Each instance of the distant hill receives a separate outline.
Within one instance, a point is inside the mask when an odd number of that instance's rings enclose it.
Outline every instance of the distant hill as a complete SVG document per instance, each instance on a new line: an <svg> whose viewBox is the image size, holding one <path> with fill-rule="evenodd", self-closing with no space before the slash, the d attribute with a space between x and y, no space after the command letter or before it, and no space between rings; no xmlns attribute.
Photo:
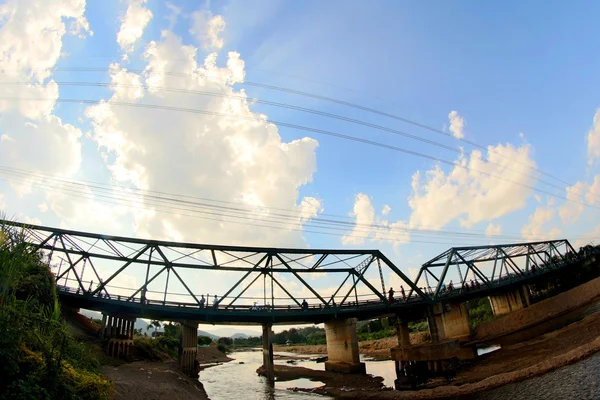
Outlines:
<svg viewBox="0 0 600 400"><path fill-rule="evenodd" d="M249 337L247 334L241 333L236 333L231 336L233 339L240 338L245 339Z"/></svg>
<svg viewBox="0 0 600 400"><path fill-rule="evenodd" d="M198 336L205 336L209 337L213 340L216 340L220 337L213 334L206 332L207 331L198 330Z"/></svg>

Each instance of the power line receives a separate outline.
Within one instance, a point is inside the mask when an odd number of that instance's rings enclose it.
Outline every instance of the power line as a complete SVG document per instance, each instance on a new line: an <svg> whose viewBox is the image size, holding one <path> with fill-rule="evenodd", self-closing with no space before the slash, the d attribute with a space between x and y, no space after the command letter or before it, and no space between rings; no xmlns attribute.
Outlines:
<svg viewBox="0 0 600 400"><path fill-rule="evenodd" d="M205 96L235 99L263 104L312 114L343 121L390 133L444 149L459 154L463 154L462 149L445 145L441 143L402 131L395 129L340 115L302 107L245 96L195 90L171 88L159 86L120 84L101 82L75 82L55 81L58 85L62 86L120 88L148 89L159 90L169 92L191 94ZM504 166L492 161L488 158L487 163L491 165L496 165L505 169L511 171L528 178L535 178L528 174L512 168L508 166ZM538 182L562 191L565 188L542 179L537 178ZM0 82L0 85L29 85L31 82ZM534 168L530 165L519 162L519 164L525 165L529 169ZM584 194L583 190L573 186L577 190Z"/></svg>
<svg viewBox="0 0 600 400"><path fill-rule="evenodd" d="M122 196L116 196L112 194L96 194L95 196L106 199L105 201L130 206L134 203L138 203L142 206L148 205L169 207L169 210L187 211L206 215L248 220L257 220L242 214L243 216L214 212L199 211L196 204L189 202L181 202L175 199L152 196L151 201L146 201L141 197L136 197L126 193ZM346 221L324 220L317 218L313 221L303 223L296 218L290 218L286 215L275 216L267 215L262 215L265 222L281 224L291 224L301 228L307 226L316 228L348 232L349 227L360 233L366 233L368 236L356 236L360 238L370 238L371 229L381 229L393 234L396 230L388 226L382 225L350 224ZM32 184L45 189L73 193L77 197L81 197L85 199L96 200L94 196L89 196L88 192L82 190L90 188L84 184L46 176L39 174L30 174L32 177L12 171L10 167L0 167L0 173L17 174L17 179L8 177L9 181ZM445 236L461 236L465 238L490 239L480 234L448 231L429 231L410 228L408 229L398 229L398 233L404 234L408 233L424 235ZM36 181L40 179L53 180L62 183L75 185L75 189L57 187L56 185L46 184ZM497 239L512 240L516 238L506 235L497 235L492 238ZM191 208L172 207L169 202L180 203ZM382 240L399 240L386 237L380 235ZM111 188L94 187L105 192ZM250 210L243 210L229 208L229 210L246 212ZM356 229L357 226L369 228L368 230ZM235 221L224 220L229 223Z"/></svg>
<svg viewBox="0 0 600 400"><path fill-rule="evenodd" d="M239 82L239 84L283 92L341 105L346 107L353 108L399 121L439 134L458 140L480 149L495 153L503 157L507 157L491 149L464 138L459 138L449 133L437 128L403 117L354 103L312 93L274 85L269 85L261 83L249 81ZM110 70L106 68L66 67L64 68L53 68L48 70L55 72L106 72ZM569 186L575 186L570 183L530 165L516 160L511 160L532 169L541 174L549 177ZM189 77L194 75L208 77L209 75L205 73L199 73L193 74L159 70L155 71L171 76L180 77ZM137 69L128 69L127 71L132 73L141 74L148 71Z"/></svg>
<svg viewBox="0 0 600 400"><path fill-rule="evenodd" d="M293 129L316 133L383 148L427 159L441 163L462 168L519 186L521 186L546 195L585 206L600 209L598 206L561 196L527 184L518 182L479 170L473 168L455 161L450 161L437 157L391 145L357 137L320 129L272 120L268 121L257 117L248 117L211 111L179 107L168 106L152 104L132 103L117 101L110 101L110 105L135 108L143 108L170 111L183 112L221 117L229 119L234 119L266 123L270 123L277 126L287 127ZM96 105L104 102L99 100L75 99L60 99L51 99L57 102L68 103L89 104ZM0 97L0 99L7 100L47 101L50 99L38 98L30 98Z"/></svg>

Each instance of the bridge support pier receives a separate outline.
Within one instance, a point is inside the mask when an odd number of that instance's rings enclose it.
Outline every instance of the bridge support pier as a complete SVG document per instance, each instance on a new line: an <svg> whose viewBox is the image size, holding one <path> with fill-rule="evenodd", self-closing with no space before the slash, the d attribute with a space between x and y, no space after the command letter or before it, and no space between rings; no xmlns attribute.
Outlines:
<svg viewBox="0 0 600 400"><path fill-rule="evenodd" d="M101 328L99 333L101 338L105 343L105 349L109 356L116 358L122 358L130 355L133 344L135 317L112 314L103 314Z"/></svg>
<svg viewBox="0 0 600 400"><path fill-rule="evenodd" d="M366 373L365 364L360 361L359 355L358 340L356 330L357 318L350 318L342 320L333 320L325 323L328 360L325 364L326 371L346 373Z"/></svg>
<svg viewBox="0 0 600 400"><path fill-rule="evenodd" d="M264 375L270 383L274 383L274 364L273 345L272 340L273 334L272 329L272 325L268 324L263 324L262 328L263 360Z"/></svg>
<svg viewBox="0 0 600 400"><path fill-rule="evenodd" d="M525 286L513 291L493 295L488 297L494 314L496 316L508 314L508 313L522 309L530 305L529 295L526 287Z"/></svg>
<svg viewBox="0 0 600 400"><path fill-rule="evenodd" d="M438 303L433 306L428 314L428 321L432 342L437 342L446 339L468 340L472 333L472 329L468 309L466 303L455 304L445 303Z"/></svg>
<svg viewBox="0 0 600 400"><path fill-rule="evenodd" d="M180 368L185 374L194 378L198 377L197 360L198 330L198 323L195 321L186 321L181 322L181 329L180 342L178 356L178 361Z"/></svg>

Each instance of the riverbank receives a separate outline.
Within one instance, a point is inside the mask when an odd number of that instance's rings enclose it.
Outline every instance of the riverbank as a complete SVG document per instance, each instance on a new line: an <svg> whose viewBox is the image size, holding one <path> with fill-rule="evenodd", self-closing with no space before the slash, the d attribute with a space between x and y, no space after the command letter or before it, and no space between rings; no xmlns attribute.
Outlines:
<svg viewBox="0 0 600 400"><path fill-rule="evenodd" d="M579 361L595 353L600 351L600 313L594 313L561 329L525 342L505 347L495 352L482 356L476 361L466 365L458 371L456 378L451 383L442 382L430 383L418 391L394 391L371 388L366 392L360 384L354 384L352 378L339 387L334 380L326 382L315 375L301 375L306 371L298 370L295 376L293 367L289 367L282 375L286 380L291 376L298 378L304 377L325 382L324 386L314 389L297 389L297 390L327 395L343 399L437 399L457 397L489 390L507 384L527 379Z"/></svg>
<svg viewBox="0 0 600 400"><path fill-rule="evenodd" d="M388 337L381 339L359 342L359 350L361 354L378 360L390 360L390 348L398 346L398 341L396 337ZM274 351L283 352L289 352L299 354L320 354L327 355L327 349L326 345L274 345ZM429 332L419 332L410 334L410 340L412 345L422 344L430 340Z"/></svg>
<svg viewBox="0 0 600 400"><path fill-rule="evenodd" d="M182 374L179 370L176 362L172 361L166 362L137 361L116 366L102 366L102 374L112 381L115 391L112 399L119 400L183 400L188 399L205 400L209 399L201 383Z"/></svg>

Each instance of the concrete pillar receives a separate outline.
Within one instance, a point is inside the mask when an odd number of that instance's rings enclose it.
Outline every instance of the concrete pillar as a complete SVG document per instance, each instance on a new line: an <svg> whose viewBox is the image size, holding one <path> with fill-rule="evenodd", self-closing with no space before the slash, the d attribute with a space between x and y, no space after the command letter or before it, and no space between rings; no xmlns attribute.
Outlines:
<svg viewBox="0 0 600 400"><path fill-rule="evenodd" d="M398 345L401 347L411 346L410 339L410 333L407 321L405 321L398 319L400 320L397 320L396 328L398 340Z"/></svg>
<svg viewBox="0 0 600 400"><path fill-rule="evenodd" d="M262 333L263 355L263 365L265 372L264 371L265 376L269 382L274 382L274 358L273 354L272 331L272 326L269 324L262 324Z"/></svg>
<svg viewBox="0 0 600 400"><path fill-rule="evenodd" d="M444 329L444 327L441 315L443 312L443 305L438 303L434 305L428 310L427 314L427 318L430 335L433 343L435 343L445 339L446 335Z"/></svg>
<svg viewBox="0 0 600 400"><path fill-rule="evenodd" d="M497 316L502 315L525 308L530 304L528 291L525 286L518 289L513 291L494 295L488 297L492 308L493 313Z"/></svg>
<svg viewBox="0 0 600 400"><path fill-rule="evenodd" d="M106 324L107 320L107 316L106 314L102 314L102 321L100 329L100 340L103 340L105 335Z"/></svg>
<svg viewBox="0 0 600 400"><path fill-rule="evenodd" d="M355 318L340 320L333 320L325 323L326 338L327 344L328 361L325 364L325 370L346 373L366 373L365 364L360 362L358 343L356 332L356 327L357 319Z"/></svg>
<svg viewBox="0 0 600 400"><path fill-rule="evenodd" d="M441 315L445 334L445 338L452 339L468 339L472 333L472 329L467 304L463 303L461 304L448 304L444 306L444 311Z"/></svg>
<svg viewBox="0 0 600 400"><path fill-rule="evenodd" d="M184 321L181 325L180 348L179 347L178 362L180 367L185 374L197 379L198 373L196 369L197 349L197 333L198 325L197 321Z"/></svg>

